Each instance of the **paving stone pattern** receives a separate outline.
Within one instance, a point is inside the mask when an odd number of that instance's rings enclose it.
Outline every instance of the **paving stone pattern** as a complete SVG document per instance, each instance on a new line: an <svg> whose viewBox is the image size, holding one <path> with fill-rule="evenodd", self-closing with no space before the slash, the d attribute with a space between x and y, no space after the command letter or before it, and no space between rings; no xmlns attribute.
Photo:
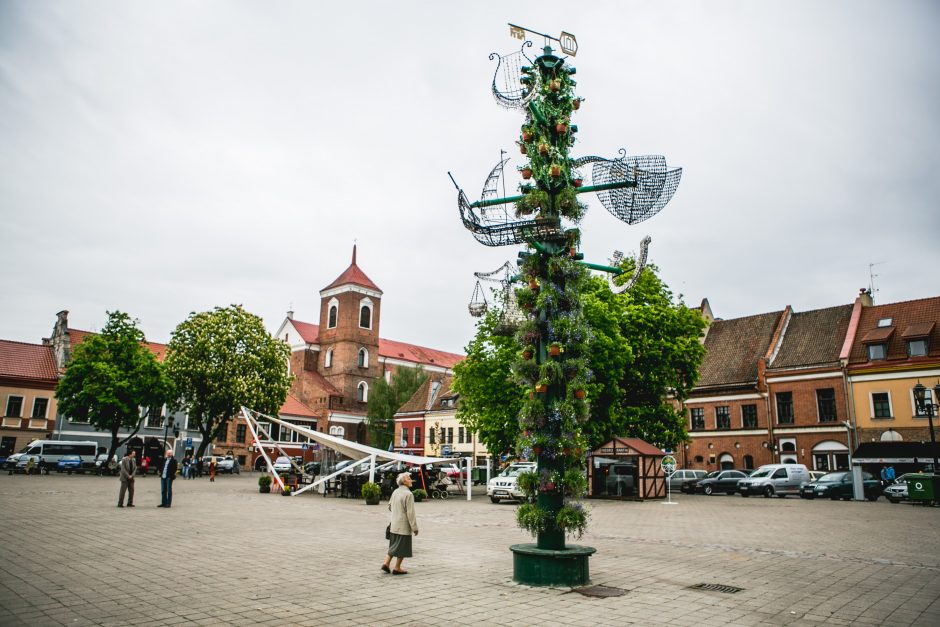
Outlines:
<svg viewBox="0 0 940 627"><path fill-rule="evenodd" d="M598 548L591 562L592 583L627 590L623 597L591 598L563 589L530 588L513 584L510 544L530 541L514 524L514 504L492 504L485 498L417 503L420 534L415 541L415 558L404 561L408 576L389 576L378 570L385 553L386 503L370 507L359 501L309 495L290 497L258 494L256 474L176 482L173 508L159 510L159 480L153 477L137 479L136 509L117 509L118 480L88 476L0 476L0 625L630 625L940 625L940 509L901 504L677 495L678 504L591 501L591 532L578 542ZM744 588L734 594L689 589L700 582Z"/></svg>

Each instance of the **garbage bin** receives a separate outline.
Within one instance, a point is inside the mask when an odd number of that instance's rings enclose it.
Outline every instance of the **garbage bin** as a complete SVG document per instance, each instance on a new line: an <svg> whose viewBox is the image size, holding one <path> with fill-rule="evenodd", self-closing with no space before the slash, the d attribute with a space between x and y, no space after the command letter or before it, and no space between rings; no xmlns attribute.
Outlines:
<svg viewBox="0 0 940 627"><path fill-rule="evenodd" d="M940 482L940 475L921 473L911 475L907 477L908 493L910 500L927 504L937 501L938 495L940 495L940 488L937 487Z"/></svg>
<svg viewBox="0 0 940 627"><path fill-rule="evenodd" d="M473 467L471 470L471 478L474 485L478 485L486 483L486 467Z"/></svg>

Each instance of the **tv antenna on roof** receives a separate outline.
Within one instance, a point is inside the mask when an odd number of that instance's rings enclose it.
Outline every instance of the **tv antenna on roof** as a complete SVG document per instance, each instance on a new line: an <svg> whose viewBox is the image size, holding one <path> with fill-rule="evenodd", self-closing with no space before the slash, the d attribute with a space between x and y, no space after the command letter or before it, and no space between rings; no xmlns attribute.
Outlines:
<svg viewBox="0 0 940 627"><path fill-rule="evenodd" d="M562 31L558 37L555 37L523 27L509 23L510 29L510 35L514 38L521 40L525 40L525 33L529 33L535 35L545 38L545 47L548 47L548 41L552 41L557 42L563 53L572 56L576 56L578 45L575 36L569 32Z"/></svg>
<svg viewBox="0 0 940 627"><path fill-rule="evenodd" d="M873 267L877 265L881 265L887 262L876 262L874 263L869 263L869 269L870 279L869 292L872 298L872 302L874 302L874 297L875 293L880 290L875 289L874 278L880 276L873 273Z"/></svg>

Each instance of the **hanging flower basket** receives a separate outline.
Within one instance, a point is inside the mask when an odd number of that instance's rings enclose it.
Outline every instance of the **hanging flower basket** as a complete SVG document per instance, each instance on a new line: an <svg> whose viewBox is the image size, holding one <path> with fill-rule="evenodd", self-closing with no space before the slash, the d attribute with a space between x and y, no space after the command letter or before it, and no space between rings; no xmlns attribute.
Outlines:
<svg viewBox="0 0 940 627"><path fill-rule="evenodd" d="M556 133L561 134L566 133L568 129L568 125L564 123L557 123L555 127Z"/></svg>
<svg viewBox="0 0 940 627"><path fill-rule="evenodd" d="M573 178L572 185L576 188L580 188L583 184L583 179L579 178L575 178L574 180Z"/></svg>
<svg viewBox="0 0 940 627"><path fill-rule="evenodd" d="M562 349L561 345L557 343L551 343L548 349L548 352L551 357L557 357L561 355Z"/></svg>
<svg viewBox="0 0 940 627"><path fill-rule="evenodd" d="M525 144L520 144L520 150L521 154L526 155L527 155L527 148Z"/></svg>
<svg viewBox="0 0 940 627"><path fill-rule="evenodd" d="M532 450L533 452L536 456L541 455L542 450L542 446L534 446Z"/></svg>
<svg viewBox="0 0 940 627"><path fill-rule="evenodd" d="M547 155L549 151L549 147L548 144L544 143L540 143L538 147L538 151L540 155Z"/></svg>
<svg viewBox="0 0 940 627"><path fill-rule="evenodd" d="M530 278L528 282L529 287L531 290L536 291L539 289L539 285L535 278Z"/></svg>
<svg viewBox="0 0 940 627"><path fill-rule="evenodd" d="M547 392L548 390L548 385L544 383L537 383L535 387L535 389L536 393L543 394Z"/></svg>
<svg viewBox="0 0 940 627"><path fill-rule="evenodd" d="M577 249L574 247L570 247L569 252L569 256L574 259L577 255Z"/></svg>
<svg viewBox="0 0 940 627"><path fill-rule="evenodd" d="M560 91L561 87L561 81L557 79L555 79L550 82L549 86L551 90L552 91L556 92Z"/></svg>
<svg viewBox="0 0 940 627"><path fill-rule="evenodd" d="M527 348L523 350L522 355L523 359L527 360L531 360L533 358L534 354L534 353L533 349L527 347Z"/></svg>
<svg viewBox="0 0 940 627"><path fill-rule="evenodd" d="M584 399L586 395L586 391L583 389L577 389L575 390L574 391L574 395L576 399L582 400Z"/></svg>
<svg viewBox="0 0 940 627"><path fill-rule="evenodd" d="M572 106L573 110L579 110L580 108L581 103L582 99L578 98L572 100Z"/></svg>
<svg viewBox="0 0 940 627"><path fill-rule="evenodd" d="M529 168L523 168L521 171L522 178L527 180L531 178L532 174L532 170Z"/></svg>
<svg viewBox="0 0 940 627"><path fill-rule="evenodd" d="M522 136L522 140L525 142L530 142L532 141L534 137L534 133L530 131L523 131Z"/></svg>
<svg viewBox="0 0 940 627"><path fill-rule="evenodd" d="M559 165L551 165L550 168L550 174L551 176L556 178L561 176L561 166Z"/></svg>

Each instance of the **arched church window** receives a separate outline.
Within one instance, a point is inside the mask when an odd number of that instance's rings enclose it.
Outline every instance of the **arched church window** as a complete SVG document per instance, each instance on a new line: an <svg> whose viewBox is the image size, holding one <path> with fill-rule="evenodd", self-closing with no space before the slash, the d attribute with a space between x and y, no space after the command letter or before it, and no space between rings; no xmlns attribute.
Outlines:
<svg viewBox="0 0 940 627"><path fill-rule="evenodd" d="M368 398L368 388L367 383L363 381L358 384L357 400L361 402L367 402Z"/></svg>
<svg viewBox="0 0 940 627"><path fill-rule="evenodd" d="M369 356L368 351L364 348L360 348L358 355L357 361L358 367L365 368L369 366Z"/></svg>
<svg viewBox="0 0 940 627"><path fill-rule="evenodd" d="M365 298L360 301L360 319L359 324L360 328L372 329L372 302L369 298Z"/></svg>

